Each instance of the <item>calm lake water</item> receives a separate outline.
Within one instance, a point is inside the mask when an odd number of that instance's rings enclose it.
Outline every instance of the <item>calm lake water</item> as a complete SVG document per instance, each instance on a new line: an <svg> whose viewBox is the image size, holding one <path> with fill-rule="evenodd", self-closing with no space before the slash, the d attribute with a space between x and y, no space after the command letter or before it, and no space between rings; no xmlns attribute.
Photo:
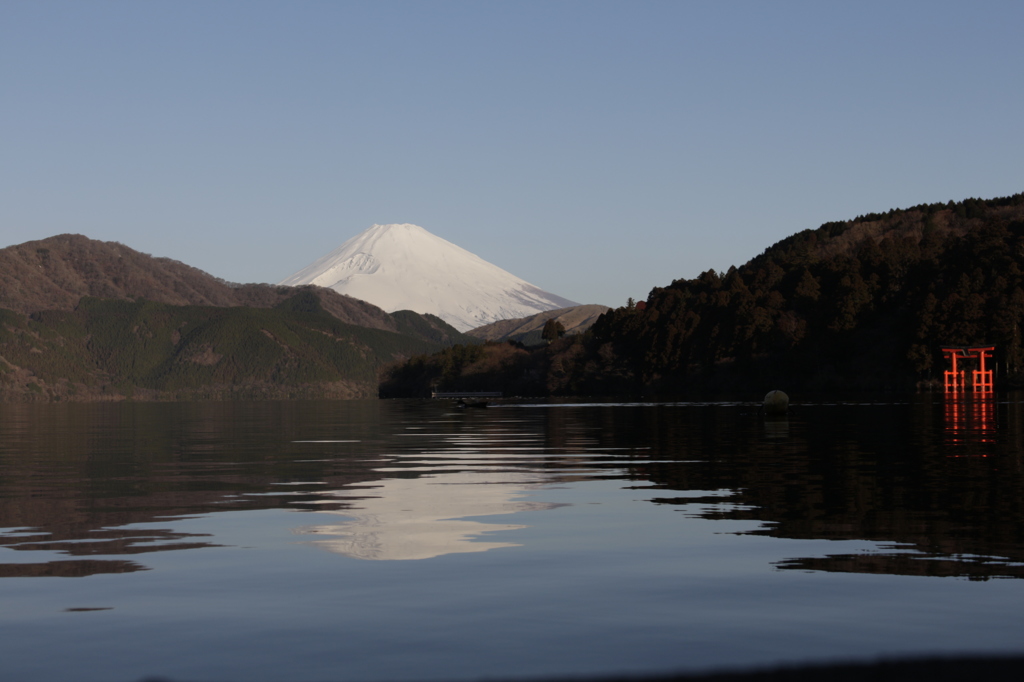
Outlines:
<svg viewBox="0 0 1024 682"><path fill-rule="evenodd" d="M927 654L1024 653L1024 396L1013 394L986 400L945 401L941 395L798 404L786 419L764 420L753 403L595 404L504 405L459 411L450 404L400 401L69 405L0 405L0 677L21 680L135 680L154 675L179 680L438 680L686 671Z"/></svg>

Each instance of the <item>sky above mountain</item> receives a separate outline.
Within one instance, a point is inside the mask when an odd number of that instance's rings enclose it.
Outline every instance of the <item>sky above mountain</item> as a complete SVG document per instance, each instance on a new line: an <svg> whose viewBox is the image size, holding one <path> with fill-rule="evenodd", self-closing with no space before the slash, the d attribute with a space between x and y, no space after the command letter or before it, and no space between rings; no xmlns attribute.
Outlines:
<svg viewBox="0 0 1024 682"><path fill-rule="evenodd" d="M580 302L620 305L674 279L740 264L787 235L831 221L928 202L1009 195L1024 190L1024 40L1024 2L599 2L436 2L74 1L0 2L0 247L71 231L177 259L231 281L277 282L376 223L414 223L543 289Z"/></svg>

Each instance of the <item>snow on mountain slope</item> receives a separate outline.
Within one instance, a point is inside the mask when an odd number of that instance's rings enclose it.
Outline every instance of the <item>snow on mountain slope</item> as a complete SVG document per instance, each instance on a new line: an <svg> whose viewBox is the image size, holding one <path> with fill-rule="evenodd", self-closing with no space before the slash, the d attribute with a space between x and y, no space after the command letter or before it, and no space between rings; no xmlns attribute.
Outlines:
<svg viewBox="0 0 1024 682"><path fill-rule="evenodd" d="M280 283L292 286L311 284L326 287L373 304L389 312L406 309L436 315L462 332L499 320L525 317L544 311L579 305L543 290L412 223L373 226Z"/></svg>

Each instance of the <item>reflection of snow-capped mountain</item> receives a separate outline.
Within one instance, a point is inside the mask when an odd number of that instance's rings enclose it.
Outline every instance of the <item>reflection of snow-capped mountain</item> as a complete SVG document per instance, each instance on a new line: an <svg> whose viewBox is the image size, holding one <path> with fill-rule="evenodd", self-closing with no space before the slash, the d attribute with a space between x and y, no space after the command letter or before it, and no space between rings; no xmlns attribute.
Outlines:
<svg viewBox="0 0 1024 682"><path fill-rule="evenodd" d="M389 312L406 309L436 315L463 332L499 320L527 317L544 311L574 306L578 304L542 290L465 250L413 224L375 225L280 283L286 285L315 284L369 302Z"/></svg>
<svg viewBox="0 0 1024 682"><path fill-rule="evenodd" d="M300 528L295 532L326 537L312 543L331 551L360 559L375 560L400 560L423 559L454 553L481 552L497 548L518 546L513 543L476 541L482 534L524 528L520 525L494 524L461 519L549 508L554 505L527 502L517 499L536 482L536 477L524 474L488 472L461 472L429 475L414 479L386 479L375 483L372 488L361 487L335 492L336 497L359 497L351 510L321 513L347 517L342 523Z"/></svg>

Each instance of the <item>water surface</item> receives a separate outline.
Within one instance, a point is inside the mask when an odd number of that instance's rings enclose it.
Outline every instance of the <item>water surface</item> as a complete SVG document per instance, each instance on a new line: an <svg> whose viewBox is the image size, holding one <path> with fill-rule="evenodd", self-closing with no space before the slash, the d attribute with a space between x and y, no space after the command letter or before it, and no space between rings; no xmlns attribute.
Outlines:
<svg viewBox="0 0 1024 682"><path fill-rule="evenodd" d="M146 676L211 680L420 680L668 672L917 654L1023 652L1024 623L1024 403L1013 395L978 401L909 396L898 399L803 402L785 419L765 420L753 403L499 405L485 410L458 410L446 403L402 401L63 405L0 405L0 667L11 680L136 680Z"/></svg>

